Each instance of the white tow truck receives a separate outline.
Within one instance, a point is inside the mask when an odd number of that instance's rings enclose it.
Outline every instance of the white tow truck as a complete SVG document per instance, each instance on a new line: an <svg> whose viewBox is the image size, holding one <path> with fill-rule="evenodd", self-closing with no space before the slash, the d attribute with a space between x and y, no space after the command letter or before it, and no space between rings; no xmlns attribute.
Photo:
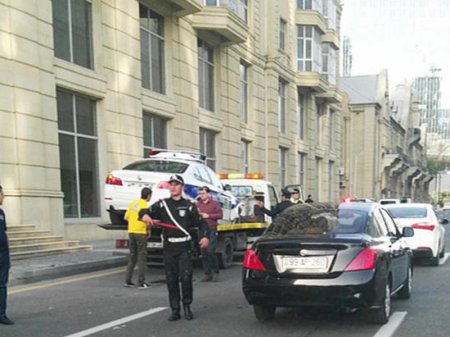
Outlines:
<svg viewBox="0 0 450 337"><path fill-rule="evenodd" d="M259 237L270 224L272 219L257 208L255 198L259 197L264 199L264 207L269 210L274 207L279 202L279 198L275 188L271 182L264 179L263 173L249 173L245 174L237 173L229 173L227 174L219 174L219 177L226 189L231 191L232 194L240 200L240 211L239 222L225 226L219 225L218 230L223 231L222 235L232 241L236 250L244 250L252 242ZM230 233L226 234L226 229L230 229Z"/></svg>

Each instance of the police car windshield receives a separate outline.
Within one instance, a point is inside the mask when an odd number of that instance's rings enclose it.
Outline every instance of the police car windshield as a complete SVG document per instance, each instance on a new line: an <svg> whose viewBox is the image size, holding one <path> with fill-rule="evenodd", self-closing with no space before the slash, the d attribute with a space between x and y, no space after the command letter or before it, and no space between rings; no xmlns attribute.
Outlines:
<svg viewBox="0 0 450 337"><path fill-rule="evenodd" d="M178 162L165 160L146 160L132 163L128 165L123 168L125 170L132 170L154 172L161 172L173 174L177 174L184 173L187 169L189 165L185 163Z"/></svg>

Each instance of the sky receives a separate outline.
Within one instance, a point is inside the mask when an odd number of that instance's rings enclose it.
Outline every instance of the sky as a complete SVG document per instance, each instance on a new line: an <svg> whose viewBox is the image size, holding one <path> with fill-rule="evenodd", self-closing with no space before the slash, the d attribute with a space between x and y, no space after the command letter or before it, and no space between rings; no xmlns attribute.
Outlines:
<svg viewBox="0 0 450 337"><path fill-rule="evenodd" d="M378 73L383 68L388 69L389 83L391 88L407 79L410 80L415 77L428 75L431 67L442 69L438 73L442 78L442 93L441 108L450 108L450 0L341 0L343 6L341 36L347 36L351 37L353 59L352 70L352 76Z"/></svg>

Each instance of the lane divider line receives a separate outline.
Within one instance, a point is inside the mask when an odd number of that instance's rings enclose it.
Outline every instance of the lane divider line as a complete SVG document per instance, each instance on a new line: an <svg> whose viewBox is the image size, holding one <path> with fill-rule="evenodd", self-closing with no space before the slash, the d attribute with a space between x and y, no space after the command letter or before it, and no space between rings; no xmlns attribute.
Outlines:
<svg viewBox="0 0 450 337"><path fill-rule="evenodd" d="M151 315L167 309L167 307L158 307L149 310L119 319L88 329L69 335L64 337L83 337L91 335L110 328L129 322L135 320Z"/></svg>
<svg viewBox="0 0 450 337"><path fill-rule="evenodd" d="M34 290L49 288L55 286L63 285L83 281L102 277L122 273L126 270L124 268L120 268L112 271L101 273L97 273L93 275L84 276L80 277L72 278L60 281L32 286L16 289L8 290L8 296L25 292L28 292Z"/></svg>
<svg viewBox="0 0 450 337"><path fill-rule="evenodd" d="M407 314L407 312L394 312L390 317L388 322L381 327L373 337L389 337L393 336L395 332L399 327L401 325Z"/></svg>
<svg viewBox="0 0 450 337"><path fill-rule="evenodd" d="M450 253L445 253L444 258L441 259L439 263L441 265L445 264L449 257L450 257Z"/></svg>

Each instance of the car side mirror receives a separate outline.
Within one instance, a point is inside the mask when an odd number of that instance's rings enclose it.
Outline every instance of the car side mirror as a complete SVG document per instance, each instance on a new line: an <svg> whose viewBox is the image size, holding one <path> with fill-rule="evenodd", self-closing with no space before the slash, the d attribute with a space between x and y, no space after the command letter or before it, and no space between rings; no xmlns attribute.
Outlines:
<svg viewBox="0 0 450 337"><path fill-rule="evenodd" d="M224 187L223 187L225 191L231 191L232 189L231 185L227 184L225 184Z"/></svg>
<svg viewBox="0 0 450 337"><path fill-rule="evenodd" d="M410 227L404 227L402 230L402 236L405 237L413 237L414 235L414 229Z"/></svg>
<svg viewBox="0 0 450 337"><path fill-rule="evenodd" d="M447 225L449 222L449 220L444 218L440 219L439 218L439 223L443 225Z"/></svg>

